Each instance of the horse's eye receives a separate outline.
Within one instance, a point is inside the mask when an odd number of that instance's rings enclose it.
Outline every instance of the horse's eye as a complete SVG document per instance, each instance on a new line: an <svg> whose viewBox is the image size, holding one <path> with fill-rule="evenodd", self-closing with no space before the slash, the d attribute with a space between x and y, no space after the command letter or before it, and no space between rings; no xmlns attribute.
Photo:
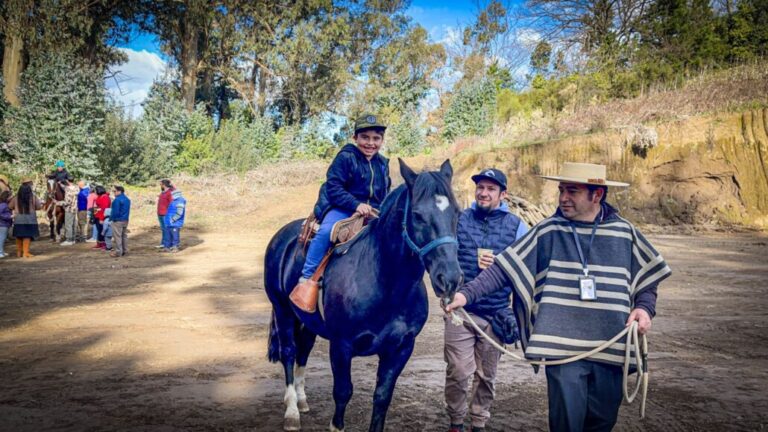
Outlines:
<svg viewBox="0 0 768 432"><path fill-rule="evenodd" d="M417 213L413 213L414 221L414 222L419 223L423 223L426 221L424 217L421 214Z"/></svg>

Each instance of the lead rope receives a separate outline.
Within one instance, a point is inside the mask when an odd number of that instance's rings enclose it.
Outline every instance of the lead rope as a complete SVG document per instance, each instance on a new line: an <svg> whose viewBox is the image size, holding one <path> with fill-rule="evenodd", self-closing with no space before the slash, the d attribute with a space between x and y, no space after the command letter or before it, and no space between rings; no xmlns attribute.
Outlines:
<svg viewBox="0 0 768 432"><path fill-rule="evenodd" d="M610 340L591 350L572 357L556 360L545 360L539 361L526 359L506 349L483 331L463 308L456 310L462 314L463 318L455 312L450 312L451 322L455 325L462 325L465 320L469 322L476 331L502 353L511 357L516 360L526 362L533 365L546 366L552 366L570 363L589 357L606 349L615 343L625 335L627 336L623 369L623 398L630 405L642 389L642 396L640 404L640 418L644 419L645 413L649 375L647 367L647 338L644 334L640 339L637 328L639 324L635 320ZM631 355L634 349L637 362L637 371L638 375L634 391L629 394L629 371Z"/></svg>

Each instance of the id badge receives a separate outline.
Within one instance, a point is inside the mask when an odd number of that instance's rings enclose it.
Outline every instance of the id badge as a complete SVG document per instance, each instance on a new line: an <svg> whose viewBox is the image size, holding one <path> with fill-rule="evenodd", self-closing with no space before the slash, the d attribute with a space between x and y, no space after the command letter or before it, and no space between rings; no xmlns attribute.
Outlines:
<svg viewBox="0 0 768 432"><path fill-rule="evenodd" d="M580 292L580 299L584 301L592 301L597 300L596 289L596 282L594 276L579 276Z"/></svg>

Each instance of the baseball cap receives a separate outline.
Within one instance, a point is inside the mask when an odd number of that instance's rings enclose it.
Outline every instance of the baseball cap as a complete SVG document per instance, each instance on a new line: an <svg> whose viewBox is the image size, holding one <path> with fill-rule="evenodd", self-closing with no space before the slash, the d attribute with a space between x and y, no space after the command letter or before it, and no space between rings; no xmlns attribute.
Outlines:
<svg viewBox="0 0 768 432"><path fill-rule="evenodd" d="M507 179L504 173L497 169L493 168L489 168L481 171L480 173L473 176L471 178L476 184L481 180L489 180L494 182L500 185L503 191L507 189Z"/></svg>
<svg viewBox="0 0 768 432"><path fill-rule="evenodd" d="M360 130L364 129L375 128L379 128L386 129L386 126L381 123L376 115L370 113L366 113L356 119L354 127L356 133Z"/></svg>

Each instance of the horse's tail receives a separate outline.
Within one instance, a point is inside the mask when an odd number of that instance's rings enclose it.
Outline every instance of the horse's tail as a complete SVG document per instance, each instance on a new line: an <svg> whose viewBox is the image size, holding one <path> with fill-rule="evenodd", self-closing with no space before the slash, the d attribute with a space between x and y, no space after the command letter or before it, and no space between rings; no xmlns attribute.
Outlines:
<svg viewBox="0 0 768 432"><path fill-rule="evenodd" d="M277 332L277 327L275 313L273 308L270 324L268 340L267 342L268 346L267 356L269 361L273 363L280 361L280 346L279 338Z"/></svg>

